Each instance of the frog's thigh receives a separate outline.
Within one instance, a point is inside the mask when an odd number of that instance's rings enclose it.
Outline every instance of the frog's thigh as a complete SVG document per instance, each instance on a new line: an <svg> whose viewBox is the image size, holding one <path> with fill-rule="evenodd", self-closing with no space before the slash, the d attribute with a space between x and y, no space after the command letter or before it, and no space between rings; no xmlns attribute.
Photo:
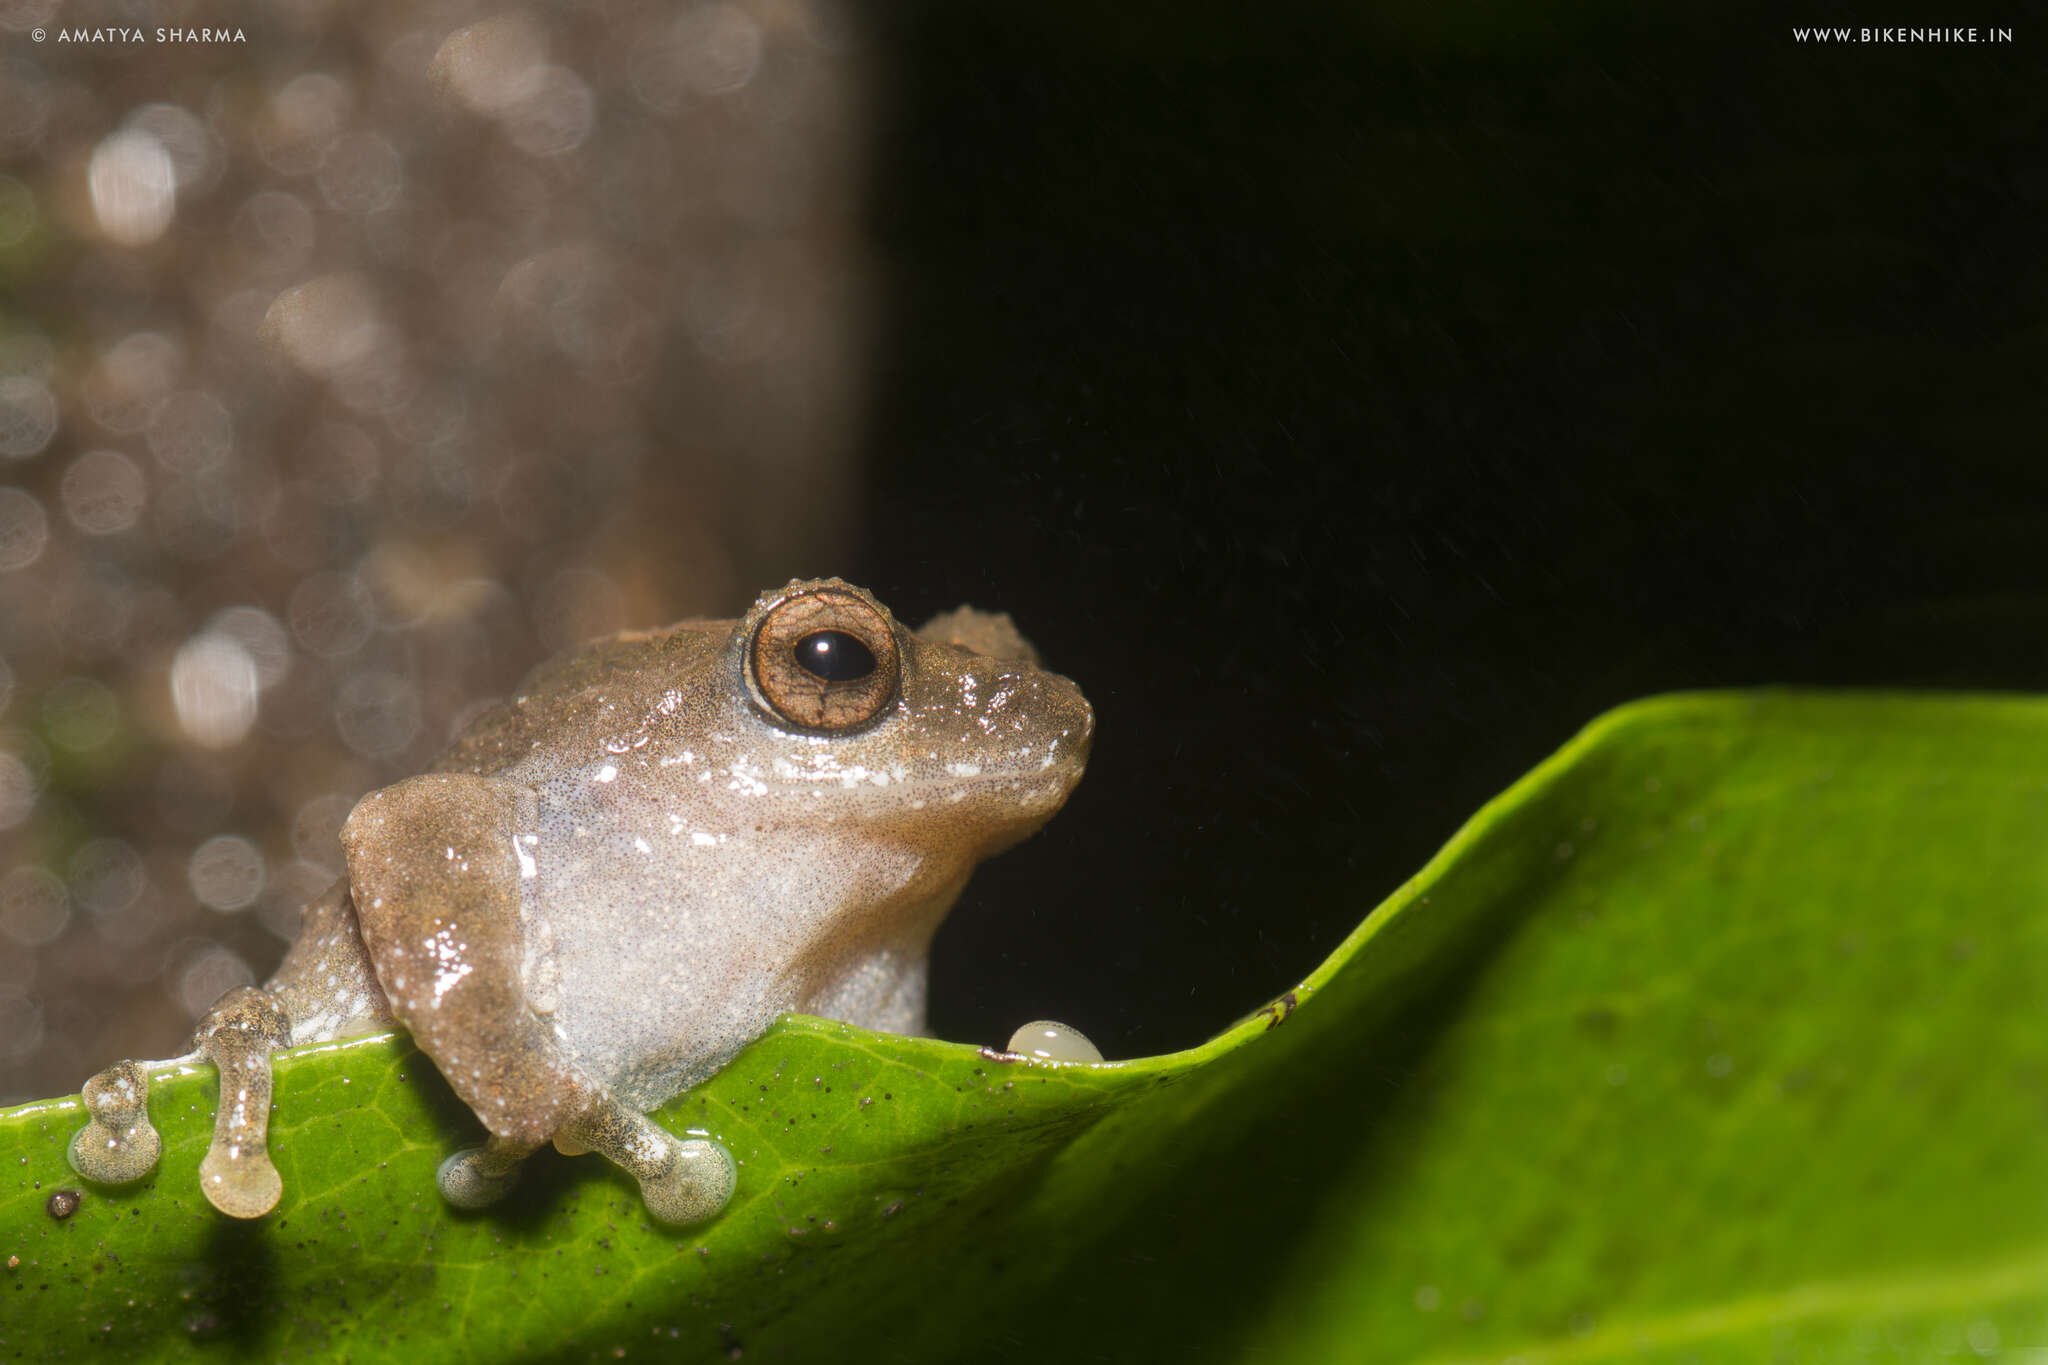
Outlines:
<svg viewBox="0 0 2048 1365"><path fill-rule="evenodd" d="M356 806L341 832L353 899L377 977L396 1014L493 1136L509 1148L533 1148L548 1140L592 1101L597 1090L565 1056L553 1033L528 1004L520 973L524 952L515 834L537 827L537 798L528 788L470 774L419 776L370 794Z"/></svg>

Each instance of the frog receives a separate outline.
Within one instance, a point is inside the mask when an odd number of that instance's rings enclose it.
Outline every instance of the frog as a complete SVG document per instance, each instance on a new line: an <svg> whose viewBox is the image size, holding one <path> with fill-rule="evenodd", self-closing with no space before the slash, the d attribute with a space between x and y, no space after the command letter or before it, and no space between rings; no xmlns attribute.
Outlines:
<svg viewBox="0 0 2048 1365"><path fill-rule="evenodd" d="M151 1072L206 1062L218 1069L221 1097L199 1184L210 1204L231 1218L258 1219L278 1205L283 1185L268 1148L274 1052L403 1027L483 1125L484 1141L448 1155L436 1181L450 1205L478 1210L504 1196L534 1151L598 1152L633 1177L654 1220L684 1226L716 1216L736 1189L735 1158L711 1133L673 1134L648 1114L706 1079L786 1013L813 1014L895 1034L925 1034L929 943L979 863L1034 833L1060 809L1082 776L1094 735L1094 711L1074 682L1048 670L1008 616L964 607L908 630L867 590L827 577L764 592L742 617L618 633L543 664L469 726L425 772L363 796L341 827L344 875L303 910L300 933L269 981L230 991L198 1020L187 1055L162 1062L121 1061L92 1076L81 1092L90 1119L69 1147L74 1168L99 1183L126 1184L154 1170L162 1144L146 1113Z"/></svg>

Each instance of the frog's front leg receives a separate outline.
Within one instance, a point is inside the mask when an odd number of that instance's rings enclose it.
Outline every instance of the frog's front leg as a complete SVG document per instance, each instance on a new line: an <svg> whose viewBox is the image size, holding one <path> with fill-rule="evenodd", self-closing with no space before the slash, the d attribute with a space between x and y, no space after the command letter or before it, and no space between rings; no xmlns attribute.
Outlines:
<svg viewBox="0 0 2048 1365"><path fill-rule="evenodd" d="M440 1185L449 1202L468 1208L491 1202L511 1186L522 1158L548 1140L567 1153L597 1150L636 1177L651 1213L667 1222L695 1222L716 1214L730 1197L735 1174L732 1156L716 1142L677 1139L620 1100L576 1062L525 988L527 947L522 920L522 882L533 875L532 842L539 824L537 796L527 786L466 774L435 774L410 779L363 798L341 834L362 935L389 1005L490 1133L488 1145L455 1155L441 1168Z"/></svg>
<svg viewBox="0 0 2048 1365"><path fill-rule="evenodd" d="M730 1153L718 1142L700 1138L680 1140L631 1107L607 1096L603 1102L592 1104L553 1137L557 1150L572 1156L597 1150L636 1179L650 1213L660 1221L679 1225L700 1222L716 1215L731 1198L737 1175ZM476 1209L493 1203L515 1184L519 1165L537 1146L492 1134L482 1147L462 1150L447 1158L437 1172L443 1197L458 1207Z"/></svg>
<svg viewBox="0 0 2048 1365"><path fill-rule="evenodd" d="M240 1218L257 1218L274 1208L281 1194L282 1182L268 1154L267 1131L272 1090L270 1054L290 1044L290 1027L280 999L269 990L243 986L222 997L198 1022L190 1055L161 1066L183 1061L211 1061L217 1068L220 1092L213 1138L200 1168L202 1192L219 1211ZM109 1184L125 1184L147 1174L156 1164L162 1143L147 1114L148 1072L143 1064L123 1060L95 1075L84 1085L82 1097L92 1119L72 1138L71 1162L86 1178Z"/></svg>

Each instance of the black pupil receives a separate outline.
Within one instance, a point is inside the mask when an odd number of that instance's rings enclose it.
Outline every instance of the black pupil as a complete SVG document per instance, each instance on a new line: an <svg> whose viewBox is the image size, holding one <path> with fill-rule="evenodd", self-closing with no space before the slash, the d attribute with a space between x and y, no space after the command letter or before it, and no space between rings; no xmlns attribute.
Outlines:
<svg viewBox="0 0 2048 1365"><path fill-rule="evenodd" d="M875 672L878 663L871 650L855 636L841 631L826 630L812 633L799 640L794 647L796 662L808 672L828 683L847 683L866 678Z"/></svg>

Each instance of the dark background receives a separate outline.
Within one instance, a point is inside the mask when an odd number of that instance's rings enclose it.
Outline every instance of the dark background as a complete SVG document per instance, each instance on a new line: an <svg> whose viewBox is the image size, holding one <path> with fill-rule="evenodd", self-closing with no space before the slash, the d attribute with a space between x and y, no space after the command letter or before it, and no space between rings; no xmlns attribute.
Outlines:
<svg viewBox="0 0 2048 1365"><path fill-rule="evenodd" d="M893 68L872 214L889 320L856 579L912 621L962 600L1006 608L1097 704L1101 727L1089 779L1047 833L980 873L936 950L933 1027L941 1036L999 1042L1024 1019L1049 1015L1084 1028L1115 1058L1194 1044L1303 976L1472 813L1606 707L1667 689L1775 685L2040 689L2046 679L2044 347L2042 27L1995 8L1923 21L2016 28L2012 45L1800 45L1792 23L1895 24L1898 16L1740 12L1648 20L1620 10L1351 13L1312 5L1175 7L1170 13L929 4L895 11L879 42Z"/></svg>
<svg viewBox="0 0 2048 1365"><path fill-rule="evenodd" d="M738 612L763 585L840 573L914 621L964 601L1010 612L1100 710L1090 777L1045 834L979 873L937 944L932 1025L943 1037L997 1043L1034 1016L1068 1020L1120 1058L1197 1043L1297 981L1484 802L1614 704L1672 688L1784 685L2032 689L2048 679L2044 66L2047 29L2012 5L1913 14L1922 23L2013 29L2011 44L1799 43L1792 26L1899 22L1844 6L1672 13L1607 3L1173 5L731 4L228 6L137 0L100 22L248 23L251 41L226 47L32 42L0 14L0 366L48 409L37 432L11 378L0 401L0 1098L61 1093L115 1056L163 1056L219 991L266 976L340 862L336 830L357 796L423 768L472 713L544 657L618 627ZM159 238L116 241L91 187L93 160L137 127L177 154L175 212ZM235 735L207 739L177 702L176 660L223 635L271 669ZM382 340L334 370L264 332L275 311L306 341L357 336L334 281L353 282ZM441 72L444 46L471 53L474 80L577 97L497 106ZM101 488L94 460L136 484L120 528L79 520ZM202 855L225 848L245 877L220 896Z"/></svg>

